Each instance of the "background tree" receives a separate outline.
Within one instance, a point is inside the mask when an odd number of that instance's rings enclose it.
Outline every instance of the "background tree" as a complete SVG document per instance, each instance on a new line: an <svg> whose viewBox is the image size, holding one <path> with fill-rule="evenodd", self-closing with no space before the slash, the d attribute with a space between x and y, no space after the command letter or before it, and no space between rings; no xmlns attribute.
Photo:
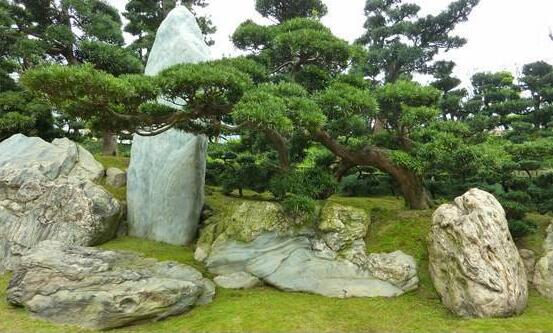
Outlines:
<svg viewBox="0 0 553 333"><path fill-rule="evenodd" d="M553 120L553 66L543 61L540 61L528 64L523 67L522 76L520 79L523 88L530 93L531 105L530 112L526 120L531 123L537 128L551 128Z"/></svg>
<svg viewBox="0 0 553 333"><path fill-rule="evenodd" d="M449 4L448 8L437 15L428 15L421 18L418 14L421 8L415 4L405 3L401 0L367 0L365 7L365 12L367 19L364 26L367 31L356 41L368 49L368 55L366 61L360 65L359 69L366 75L376 80L383 76L384 82L394 82L404 75L410 76L414 72L426 73L429 69L429 64L440 51L446 51L460 47L467 43L465 39L451 34L458 24L467 20L474 7L478 4L480 0L458 0Z"/></svg>
<svg viewBox="0 0 553 333"><path fill-rule="evenodd" d="M465 88L458 88L461 84L461 80L452 76L452 74L455 64L450 61L437 61L430 69L435 79L431 84L435 88L439 89L442 93L439 103L439 107L441 111L443 120L462 120L466 118L466 114L464 113L463 100L467 97L468 93Z"/></svg>
<svg viewBox="0 0 553 333"><path fill-rule="evenodd" d="M300 17L309 18L320 18L326 15L328 10L325 4L320 0L257 0L255 8L263 17L269 18L276 22L280 23L291 19Z"/></svg>
<svg viewBox="0 0 553 333"><path fill-rule="evenodd" d="M144 64L146 64L149 54L154 42L157 30L165 18L169 13L177 4L178 0L131 0L127 2L123 16L129 20L124 30L137 38L129 47L138 53ZM209 36L217 31L209 17L203 16L197 16L197 20L200 27L205 36L207 45L211 45L215 42ZM207 7L207 0L185 0L181 3L194 12L195 8Z"/></svg>
<svg viewBox="0 0 553 333"><path fill-rule="evenodd" d="M12 68L16 74L42 63L58 63L68 65L77 65L85 63L92 63L98 68L118 75L124 73L137 73L142 71L143 67L140 61L132 52L123 47L124 41L122 33L120 16L116 9L101 0L63 0L59 1L49 0L14 0L12 1L3 1L2 10L10 18L12 22L2 22L5 29L9 29L12 35L17 37L8 49L18 67ZM111 130L111 126L107 120L105 123L93 122L93 129L102 132L103 140L103 153L109 155L117 154L117 138ZM57 116L59 127L68 127L68 131L76 133L85 125L79 118L69 118L67 113Z"/></svg>
<svg viewBox="0 0 553 333"><path fill-rule="evenodd" d="M508 72L498 72L496 73L475 73L471 79L473 90L472 96L467 103L467 111L477 117L480 116L487 120L488 126L490 130L500 126L504 129L510 127L515 115L520 115L525 113L528 107L528 101L521 96L521 89L515 82L513 75Z"/></svg>
<svg viewBox="0 0 553 333"><path fill-rule="evenodd" d="M24 67L24 61L28 64L36 62L39 57L38 53L31 55L26 58L22 57L28 49L26 46L33 41L27 41L25 35L17 31L15 19L12 14L12 4L5 0L0 0L0 140L4 140L14 134L19 133L34 136L39 136L49 141L60 134L55 131L53 118L50 107L36 99L19 85L16 79L18 73Z"/></svg>

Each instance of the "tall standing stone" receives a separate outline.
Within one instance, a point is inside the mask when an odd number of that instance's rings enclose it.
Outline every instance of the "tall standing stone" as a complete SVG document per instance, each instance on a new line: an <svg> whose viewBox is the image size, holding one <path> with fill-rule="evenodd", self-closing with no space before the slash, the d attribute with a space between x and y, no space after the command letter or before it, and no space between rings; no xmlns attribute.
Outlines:
<svg viewBox="0 0 553 333"><path fill-rule="evenodd" d="M206 138L176 130L171 130L154 137L134 136L129 169L127 190L129 235L179 245L191 244L195 237L203 204L203 199L207 142ZM184 63L196 63L209 60L209 49L193 14L183 6L173 9L159 27L154 44L149 57L145 72L148 75L154 75L171 66Z"/></svg>
<svg viewBox="0 0 553 333"><path fill-rule="evenodd" d="M463 195L455 199L454 203L440 206L433 215L431 230L428 240L429 260L429 270L436 289L446 307L460 316L475 317L505 317L520 314L526 306L528 294L526 276L524 265L510 234L504 210L498 201L489 193L476 189L472 189Z"/></svg>

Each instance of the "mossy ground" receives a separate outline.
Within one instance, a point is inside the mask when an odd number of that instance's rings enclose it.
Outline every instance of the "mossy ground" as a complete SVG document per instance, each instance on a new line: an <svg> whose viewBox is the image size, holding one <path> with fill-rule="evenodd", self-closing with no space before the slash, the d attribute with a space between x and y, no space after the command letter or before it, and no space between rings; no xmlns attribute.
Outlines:
<svg viewBox="0 0 553 333"><path fill-rule="evenodd" d="M419 265L420 288L414 292L392 299L377 298L369 299L365 298L341 300L306 294L281 292L268 287L257 288L245 291L237 291L218 289L216 298L211 304L195 308L189 313L158 322L118 329L112 332L332 332L341 331L364 332L553 332L553 303L531 291L528 307L522 316L504 319L463 319L455 316L443 307L432 286L427 268L426 236L430 225L431 211L412 211L404 209L402 201L392 197L376 198L355 198L333 197L332 201L359 207L371 212L372 222L367 240L367 249L372 252L393 251L399 249L415 257ZM0 276L0 332L87 332L77 328L52 324L29 316L25 310L9 306L5 300L5 291L10 276ZM123 237L102 245L104 249L134 251L162 260L172 260L191 265L205 273L205 268L193 260L193 249L174 246L127 237ZM526 247L539 250L546 226L551 218L534 214L530 217L540 227L537 233L519 242ZM223 213L243 200L235 197L226 197L214 191L208 198L211 208ZM249 195L245 200L253 198Z"/></svg>

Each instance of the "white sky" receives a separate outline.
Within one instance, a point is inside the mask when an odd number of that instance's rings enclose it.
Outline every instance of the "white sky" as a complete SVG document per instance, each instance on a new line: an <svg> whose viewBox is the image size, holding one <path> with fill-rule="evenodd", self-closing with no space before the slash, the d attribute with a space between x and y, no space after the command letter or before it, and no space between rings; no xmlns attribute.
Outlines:
<svg viewBox="0 0 553 333"><path fill-rule="evenodd" d="M543 60L553 63L553 42L548 38L549 30L553 28L553 0L482 0L469 17L469 21L458 26L457 33L469 40L463 48L440 55L440 58L454 61L458 64L455 74L467 84L471 75L479 71L489 71L508 70L516 74L521 72L523 64L539 60ZM216 43L212 48L213 59L237 54L229 38L239 24L247 19L253 19L259 23L267 22L254 9L254 0L210 0L205 12L210 15L218 30L217 34L213 37ZM364 19L363 11L365 0L324 0L329 9L329 14L323 18L323 23L330 27L336 35L349 41L353 41L362 34ZM446 7L452 1L444 0L406 0L418 4L422 7L421 14L434 14ZM107 0L123 12L126 0Z"/></svg>

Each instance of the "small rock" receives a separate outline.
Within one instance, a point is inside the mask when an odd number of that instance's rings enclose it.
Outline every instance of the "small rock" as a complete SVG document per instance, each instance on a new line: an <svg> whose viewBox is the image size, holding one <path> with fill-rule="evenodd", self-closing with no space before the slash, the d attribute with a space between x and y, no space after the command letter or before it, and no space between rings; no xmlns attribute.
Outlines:
<svg viewBox="0 0 553 333"><path fill-rule="evenodd" d="M553 300L553 223L547 228L547 235L545 241L543 245L545 255L539 259L535 266L533 278L533 282L535 287L540 294L552 300Z"/></svg>
<svg viewBox="0 0 553 333"><path fill-rule="evenodd" d="M527 249L521 249L520 248L519 253L523 261L526 272L528 282L531 283L533 279L536 262L536 257L534 251Z"/></svg>
<svg viewBox="0 0 553 333"><path fill-rule="evenodd" d="M126 186L127 180L127 173L117 168L112 167L107 169L106 174L106 183L110 186L117 188L120 188Z"/></svg>
<svg viewBox="0 0 553 333"><path fill-rule="evenodd" d="M221 275L214 278L214 282L219 286L226 289L249 289L257 286L262 282L258 278L246 272L237 272L227 275Z"/></svg>

